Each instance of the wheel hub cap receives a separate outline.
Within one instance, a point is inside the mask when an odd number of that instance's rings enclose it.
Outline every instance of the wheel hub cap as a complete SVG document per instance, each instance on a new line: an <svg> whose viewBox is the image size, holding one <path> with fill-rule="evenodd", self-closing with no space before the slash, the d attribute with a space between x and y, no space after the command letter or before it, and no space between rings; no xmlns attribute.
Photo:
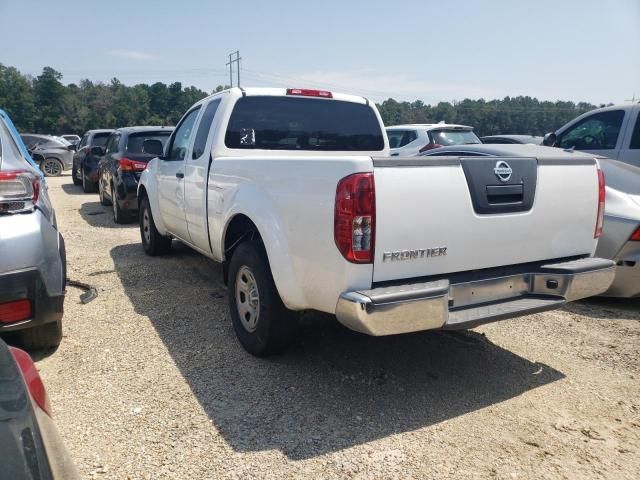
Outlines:
<svg viewBox="0 0 640 480"><path fill-rule="evenodd" d="M235 291L237 310L243 327L249 332L253 332L257 327L260 309L260 297L257 282L254 275L249 267L244 266L239 269L236 279L235 286Z"/></svg>
<svg viewBox="0 0 640 480"><path fill-rule="evenodd" d="M60 166L57 162L53 161L47 161L49 162L45 162L44 168L46 173L52 176L54 176L59 175L61 170Z"/></svg>

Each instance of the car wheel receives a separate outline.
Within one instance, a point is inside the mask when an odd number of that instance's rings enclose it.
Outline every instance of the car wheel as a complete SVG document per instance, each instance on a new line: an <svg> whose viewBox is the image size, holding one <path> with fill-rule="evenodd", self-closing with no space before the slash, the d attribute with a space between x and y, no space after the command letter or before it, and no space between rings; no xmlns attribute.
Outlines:
<svg viewBox="0 0 640 480"><path fill-rule="evenodd" d="M160 234L156 228L153 218L148 197L144 196L140 202L139 219L141 239L144 250L149 256L156 256L165 254L169 252L171 248L171 238Z"/></svg>
<svg viewBox="0 0 640 480"><path fill-rule="evenodd" d="M236 248L230 261L229 270L228 302L234 330L241 344L251 354L260 357L280 352L288 347L294 340L297 327L297 314L285 307L277 291L269 266L266 253L262 244L252 240L242 243Z"/></svg>
<svg viewBox="0 0 640 480"><path fill-rule="evenodd" d="M17 340L23 348L28 350L35 349L33 350L42 349L55 348L59 346L63 337L62 324L62 320L57 320L59 321L44 324L16 332Z"/></svg>
<svg viewBox="0 0 640 480"><path fill-rule="evenodd" d="M95 185L87 179L83 168L81 171L81 179L83 191L86 193L91 193L95 192Z"/></svg>
<svg viewBox="0 0 640 480"><path fill-rule="evenodd" d="M42 163L41 167L46 177L56 177L61 175L63 171L63 166L61 162L57 159L53 158L46 158Z"/></svg>
<svg viewBox="0 0 640 480"><path fill-rule="evenodd" d="M106 206L111 205L111 202L105 197L103 183L101 179L99 179L98 184L98 188L100 203L101 205Z"/></svg>
<svg viewBox="0 0 640 480"><path fill-rule="evenodd" d="M72 178L73 184L77 186L81 185L81 181L78 177L78 171L74 163L74 165L72 168Z"/></svg>
<svg viewBox="0 0 640 480"><path fill-rule="evenodd" d="M116 195L114 186L112 184L111 189L111 195L113 210L113 219L116 224L125 224L131 222L131 216L129 212L120 208Z"/></svg>

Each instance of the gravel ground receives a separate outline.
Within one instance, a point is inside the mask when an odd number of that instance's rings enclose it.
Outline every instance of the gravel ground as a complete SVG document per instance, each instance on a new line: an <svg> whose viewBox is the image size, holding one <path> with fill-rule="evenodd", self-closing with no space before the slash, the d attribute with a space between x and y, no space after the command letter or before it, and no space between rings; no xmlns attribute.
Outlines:
<svg viewBox="0 0 640 480"><path fill-rule="evenodd" d="M432 332L375 339L346 330L328 315L312 314L305 316L298 341L288 353L261 361L243 352L232 331L219 266L179 244L166 258L149 258L142 253L137 225L115 226L109 208L100 206L97 195L86 195L66 176L48 181L67 248L70 278L97 286L99 297L85 306L79 302L80 290L69 288L65 304L65 337L58 351L37 361L50 395L57 424L83 478L145 479L270 478L568 478L640 479L640 301L596 299L573 304L562 310L509 320L462 333Z"/></svg>

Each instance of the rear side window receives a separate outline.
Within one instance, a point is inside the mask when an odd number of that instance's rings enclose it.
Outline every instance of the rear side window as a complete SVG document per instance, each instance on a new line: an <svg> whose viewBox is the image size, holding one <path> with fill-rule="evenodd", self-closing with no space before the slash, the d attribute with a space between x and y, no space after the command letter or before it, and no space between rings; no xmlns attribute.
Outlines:
<svg viewBox="0 0 640 480"><path fill-rule="evenodd" d="M403 147L417 139L417 132L414 130L387 130L387 134L389 141L389 148L398 148Z"/></svg>
<svg viewBox="0 0 640 480"><path fill-rule="evenodd" d="M204 153L208 137L214 117L220 103L220 99L218 99L210 102L207 106L204 112L197 131L192 154L192 159L199 159Z"/></svg>
<svg viewBox="0 0 640 480"><path fill-rule="evenodd" d="M105 133L99 133L95 134L92 140L91 145L92 146L99 146L104 147L110 135L110 131Z"/></svg>
<svg viewBox="0 0 640 480"><path fill-rule="evenodd" d="M639 111L635 125L632 136L630 144L630 149L640 149L640 113Z"/></svg>
<svg viewBox="0 0 640 480"><path fill-rule="evenodd" d="M137 154L147 154L157 156L162 155L166 144L172 131L151 131L149 132L145 132L133 133L128 136L126 148L126 152Z"/></svg>
<svg viewBox="0 0 640 480"><path fill-rule="evenodd" d="M237 149L296 150L303 151L378 151L384 148L383 132L372 108L367 105L343 101L306 98L248 96L238 100L231 115L225 138L226 147Z"/></svg>

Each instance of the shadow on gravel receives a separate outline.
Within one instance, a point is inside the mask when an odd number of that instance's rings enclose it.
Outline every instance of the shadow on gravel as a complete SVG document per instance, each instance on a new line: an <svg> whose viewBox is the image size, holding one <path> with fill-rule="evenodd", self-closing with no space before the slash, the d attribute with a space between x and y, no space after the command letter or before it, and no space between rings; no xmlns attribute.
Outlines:
<svg viewBox="0 0 640 480"><path fill-rule="evenodd" d="M99 201L93 202L86 202L82 204L79 210L80 215L87 223L93 227L114 228L138 228L138 222L136 217L133 217L131 222L127 224L116 224L113 219L113 213L111 207L101 205Z"/></svg>
<svg viewBox="0 0 640 480"><path fill-rule="evenodd" d="M627 299L623 298L615 298L591 297L591 298L567 304L564 308L568 311L593 318L604 319L633 320L640 321L640 298Z"/></svg>
<svg viewBox="0 0 640 480"><path fill-rule="evenodd" d="M175 242L173 253L161 258L146 257L138 244L117 246L110 252L125 291L138 313L148 316L197 399L225 440L237 451L260 451L276 449L294 460L309 458L431 425L516 397L527 391L563 378L563 374L544 364L531 362L497 346L476 332L453 333L437 332L375 338L349 331L327 314L309 314L304 317L297 342L285 355L258 360L243 351L236 339L227 313L226 294L219 265Z"/></svg>
<svg viewBox="0 0 640 480"><path fill-rule="evenodd" d="M90 198L90 197L95 194L91 193L86 193L83 191L81 186L77 186L72 183L72 181L69 182L71 183L66 183L61 186L62 190L67 194L69 195L73 195L86 196Z"/></svg>

